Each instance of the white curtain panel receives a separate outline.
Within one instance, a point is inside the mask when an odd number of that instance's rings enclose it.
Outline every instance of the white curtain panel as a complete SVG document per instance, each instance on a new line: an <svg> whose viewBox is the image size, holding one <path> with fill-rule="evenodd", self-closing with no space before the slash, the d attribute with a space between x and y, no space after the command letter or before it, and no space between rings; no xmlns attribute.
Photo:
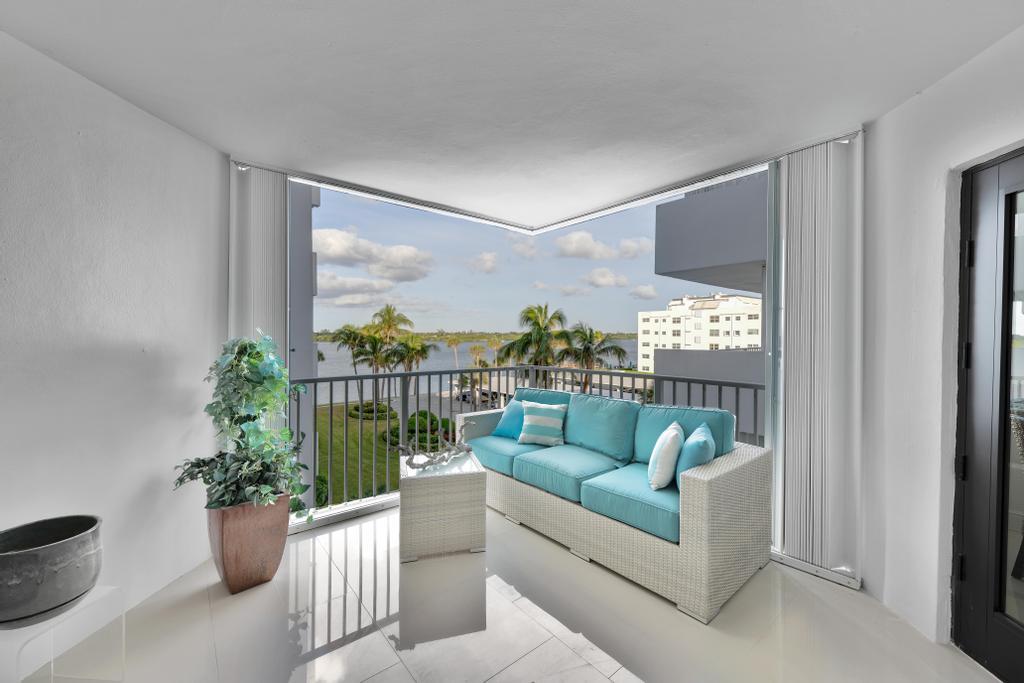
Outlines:
<svg viewBox="0 0 1024 683"><path fill-rule="evenodd" d="M231 181L230 185L229 306L229 335L254 337L258 329L272 336L278 344L281 357L287 361L288 234L287 227L287 175L254 167L240 167L232 162L230 166Z"/></svg>
<svg viewBox="0 0 1024 683"><path fill-rule="evenodd" d="M781 500L776 500L781 538L776 538L777 550L785 556L850 579L859 580L859 537L861 398L861 184L862 134L845 140L825 143L786 155L779 165L778 193L781 272L781 402L776 448L781 457Z"/></svg>

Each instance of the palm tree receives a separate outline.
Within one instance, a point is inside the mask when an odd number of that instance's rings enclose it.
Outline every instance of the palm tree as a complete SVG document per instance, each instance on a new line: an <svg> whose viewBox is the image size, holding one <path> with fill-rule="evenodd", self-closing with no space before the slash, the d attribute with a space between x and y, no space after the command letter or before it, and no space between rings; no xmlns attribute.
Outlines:
<svg viewBox="0 0 1024 683"><path fill-rule="evenodd" d="M539 366L553 365L555 361L555 353L556 333L566 325L566 316L560 308L550 312L547 303L528 306L520 312L519 325L527 330L523 334L503 345L497 353L497 361L502 364L511 360Z"/></svg>
<svg viewBox="0 0 1024 683"><path fill-rule="evenodd" d="M395 346L395 359L403 365L404 369L408 372L419 368L421 363L429 358L430 354L438 349L438 345L431 343L426 343L420 338L411 334L406 334L401 337Z"/></svg>
<svg viewBox="0 0 1024 683"><path fill-rule="evenodd" d="M481 362L486 353L486 349L483 345L477 344L469 346L468 351L471 356L476 367L482 367Z"/></svg>
<svg viewBox="0 0 1024 683"><path fill-rule="evenodd" d="M460 341L457 335L444 335L444 341L447 347L453 350L455 362L455 368L459 369L458 347L460 343Z"/></svg>
<svg viewBox="0 0 1024 683"><path fill-rule="evenodd" d="M349 351L354 374L358 375L358 366L360 362L361 349L365 346L367 337L363 330L351 324L347 324L335 331L331 337L331 341L337 343L337 349L340 350L344 347ZM363 384L360 379L356 384L360 405L363 401Z"/></svg>
<svg viewBox="0 0 1024 683"><path fill-rule="evenodd" d="M393 304L386 304L372 316L369 327L375 334L379 335L386 345L394 344L399 337L409 333L414 326L412 320L404 314L399 312Z"/></svg>
<svg viewBox="0 0 1024 683"><path fill-rule="evenodd" d="M357 350L365 345L366 336L361 329L351 324L347 324L332 333L331 337L331 341L337 344L337 348L339 351L343 348L347 349L351 355L351 360L354 373L358 374Z"/></svg>
<svg viewBox="0 0 1024 683"><path fill-rule="evenodd" d="M502 347L503 343L500 338L496 336L488 337L487 346L491 349L492 353L492 363L497 366L497 356L498 350Z"/></svg>
<svg viewBox="0 0 1024 683"><path fill-rule="evenodd" d="M431 343L426 343L420 338L412 334L406 334L401 337L392 349L393 361L397 364L401 364L406 372L410 372L414 369L419 369L421 363L429 358L430 354L438 349L438 345ZM416 376L414 381L415 393L419 392L420 377Z"/></svg>
<svg viewBox="0 0 1024 683"><path fill-rule="evenodd" d="M555 338L562 344L556 355L556 362L561 363L570 362L582 369L591 370L603 365L606 358L615 358L620 364L628 357L625 349L601 332L579 321L571 329L558 331ZM587 393L590 383L590 373L583 373L582 392Z"/></svg>
<svg viewBox="0 0 1024 683"><path fill-rule="evenodd" d="M369 366L373 374L379 373L383 370L390 370L395 360L394 348L385 342L383 337L376 334L364 334L364 344L357 349L353 357L353 361ZM378 380L374 379L373 384L374 395L373 399L376 404L380 393Z"/></svg>

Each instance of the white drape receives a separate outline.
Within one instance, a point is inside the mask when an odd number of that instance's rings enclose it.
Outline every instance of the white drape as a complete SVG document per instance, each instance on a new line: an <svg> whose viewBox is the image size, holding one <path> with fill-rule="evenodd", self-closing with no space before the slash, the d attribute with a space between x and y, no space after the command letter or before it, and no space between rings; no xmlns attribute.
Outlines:
<svg viewBox="0 0 1024 683"><path fill-rule="evenodd" d="M781 555L855 580L859 579L859 526L861 410L861 264L862 242L861 211L861 134L842 142L828 142L786 155L778 165L780 289L781 361L778 373L781 402L777 425L776 446L780 461L776 506L778 519L776 545Z"/></svg>
<svg viewBox="0 0 1024 683"><path fill-rule="evenodd" d="M230 163L230 236L228 328L230 336L255 336L258 329L272 336L278 344L281 357L287 360L288 231L287 226L287 175L254 167L240 167Z"/></svg>

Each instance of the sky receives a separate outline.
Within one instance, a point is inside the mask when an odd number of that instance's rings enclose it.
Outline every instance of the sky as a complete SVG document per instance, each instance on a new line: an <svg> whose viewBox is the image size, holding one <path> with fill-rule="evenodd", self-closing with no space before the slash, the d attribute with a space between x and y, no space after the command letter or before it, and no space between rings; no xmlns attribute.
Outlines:
<svg viewBox="0 0 1024 683"><path fill-rule="evenodd" d="M362 325L384 304L392 303L414 320L416 331L509 331L518 329L518 312L529 304L544 303L564 311L571 325L580 320L604 332L635 332L637 311L664 309L670 299L686 294L705 295L721 289L654 274L655 205L642 206L541 235L525 236L497 227L323 189L320 207L313 212L313 249L318 253L318 293L314 309L314 329L335 329L347 323Z"/></svg>

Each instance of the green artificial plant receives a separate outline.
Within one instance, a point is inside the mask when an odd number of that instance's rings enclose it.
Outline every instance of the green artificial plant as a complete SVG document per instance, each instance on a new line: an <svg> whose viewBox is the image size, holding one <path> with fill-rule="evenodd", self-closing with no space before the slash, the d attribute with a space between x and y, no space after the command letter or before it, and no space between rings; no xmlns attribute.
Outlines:
<svg viewBox="0 0 1024 683"><path fill-rule="evenodd" d="M244 503L273 504L280 494L291 494L291 510L298 511L305 507L300 497L310 486L302 482L302 470L307 467L298 460L299 445L287 423L286 408L289 395L305 391L303 384L289 389L288 373L271 337L262 335L259 340L244 338L229 339L223 346L222 354L211 366L205 381L214 382L213 400L204 408L216 427L220 450L211 457L189 459L175 468L182 470L175 481L175 490L188 481L202 480L207 489L207 508L222 508Z"/></svg>

